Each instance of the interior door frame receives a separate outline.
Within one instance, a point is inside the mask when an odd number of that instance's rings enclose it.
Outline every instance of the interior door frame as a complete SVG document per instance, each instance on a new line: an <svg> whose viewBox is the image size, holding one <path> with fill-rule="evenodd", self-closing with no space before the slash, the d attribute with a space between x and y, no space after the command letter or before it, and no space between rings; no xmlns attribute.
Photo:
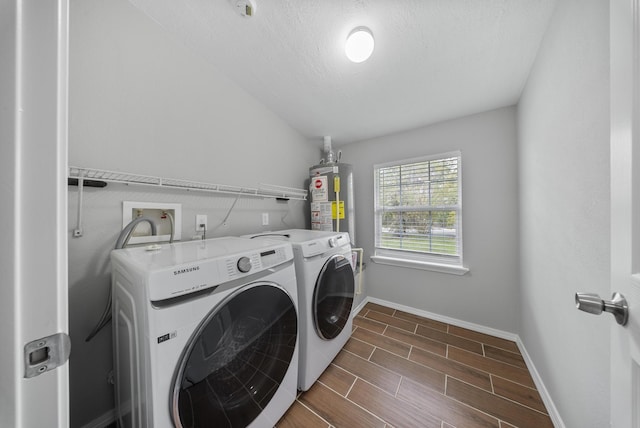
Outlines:
<svg viewBox="0 0 640 428"><path fill-rule="evenodd" d="M0 242L0 334L3 344L0 348L0 410L3 425L16 427L69 426L69 362L49 371L51 364L35 377L26 378L25 344L58 333L68 334L67 235L68 33L68 0L27 1L23 0L0 0L0 141L0 217L3 230Z"/></svg>
<svg viewBox="0 0 640 428"><path fill-rule="evenodd" d="M611 292L621 292L628 300L630 313L628 325L624 328L612 321L611 333L610 390L611 428L640 428L639 402L640 398L640 351L639 345L640 318L640 281L640 226L640 153L640 0L610 0L611 150L611 220Z"/></svg>

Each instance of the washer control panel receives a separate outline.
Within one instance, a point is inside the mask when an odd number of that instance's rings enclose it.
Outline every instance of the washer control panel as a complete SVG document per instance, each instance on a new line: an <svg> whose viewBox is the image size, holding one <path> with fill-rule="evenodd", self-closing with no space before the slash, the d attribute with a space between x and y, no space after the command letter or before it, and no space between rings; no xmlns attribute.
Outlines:
<svg viewBox="0 0 640 428"><path fill-rule="evenodd" d="M277 248L275 249L271 249L260 253L260 258L261 264L265 267L270 267L282 263L286 261L287 253L284 248Z"/></svg>
<svg viewBox="0 0 640 428"><path fill-rule="evenodd" d="M157 302L215 287L229 281L254 275L293 260L293 252L290 242L254 241L244 238L225 237L201 241L193 241L162 245L158 248L134 247L113 251L112 259L117 267L128 272L127 277L136 276L136 281L145 285L148 300Z"/></svg>
<svg viewBox="0 0 640 428"><path fill-rule="evenodd" d="M238 260L236 264L239 271L243 273L246 273L250 271L252 267L251 261L248 257L244 256L239 259Z"/></svg>
<svg viewBox="0 0 640 428"><path fill-rule="evenodd" d="M229 280L245 274L256 273L287 261L291 256L291 251L287 249L287 245L253 253L248 253L240 257L236 257L230 258L225 261L226 270Z"/></svg>

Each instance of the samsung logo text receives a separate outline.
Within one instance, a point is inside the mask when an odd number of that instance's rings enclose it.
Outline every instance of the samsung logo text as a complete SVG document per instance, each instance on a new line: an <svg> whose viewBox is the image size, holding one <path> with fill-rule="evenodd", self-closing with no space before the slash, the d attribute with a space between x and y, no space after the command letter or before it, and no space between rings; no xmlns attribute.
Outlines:
<svg viewBox="0 0 640 428"><path fill-rule="evenodd" d="M201 268L198 266L191 266L193 267L182 268L184 269L175 270L173 273L174 275L178 275L187 273L195 271L197 271Z"/></svg>

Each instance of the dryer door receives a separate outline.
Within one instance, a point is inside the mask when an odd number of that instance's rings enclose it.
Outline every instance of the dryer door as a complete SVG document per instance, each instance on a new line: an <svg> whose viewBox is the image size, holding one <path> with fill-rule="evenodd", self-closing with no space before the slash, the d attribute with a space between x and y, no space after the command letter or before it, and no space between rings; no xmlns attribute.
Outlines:
<svg viewBox="0 0 640 428"><path fill-rule="evenodd" d="M326 340L331 340L341 333L350 316L354 297L354 272L348 259L341 255L334 255L324 265L316 282L312 304L315 328L319 336Z"/></svg>
<svg viewBox="0 0 640 428"><path fill-rule="evenodd" d="M297 315L294 303L288 293L274 284L264 282L252 284L231 295L213 309L192 336L180 360L174 380L171 407L173 421L177 427L247 427L267 405L278 389L292 361L297 339Z"/></svg>

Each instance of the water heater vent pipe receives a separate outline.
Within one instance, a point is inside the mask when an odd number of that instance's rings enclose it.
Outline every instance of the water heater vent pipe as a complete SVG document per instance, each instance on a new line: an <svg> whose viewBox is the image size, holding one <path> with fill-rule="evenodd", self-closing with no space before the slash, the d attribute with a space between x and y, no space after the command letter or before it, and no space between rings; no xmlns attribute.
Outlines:
<svg viewBox="0 0 640 428"><path fill-rule="evenodd" d="M334 154L332 150L331 143L331 136L324 136L324 150L326 158L326 163L330 163L334 162Z"/></svg>

